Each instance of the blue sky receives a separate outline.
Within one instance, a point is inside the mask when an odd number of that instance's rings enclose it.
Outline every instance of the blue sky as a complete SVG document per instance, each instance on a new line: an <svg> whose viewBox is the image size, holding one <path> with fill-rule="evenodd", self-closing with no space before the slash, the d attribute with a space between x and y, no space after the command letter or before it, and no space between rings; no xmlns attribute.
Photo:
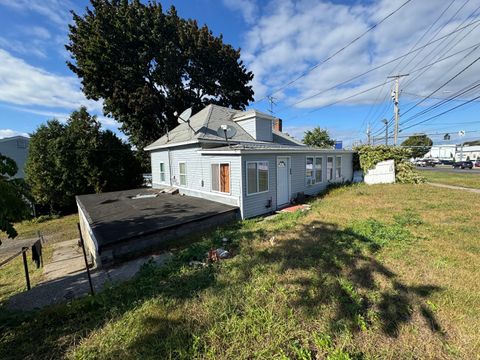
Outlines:
<svg viewBox="0 0 480 360"><path fill-rule="evenodd" d="M451 143L459 142L458 130L466 130L466 139L480 139L479 102L475 101L454 111L434 119L429 118L479 95L479 88L475 88L459 97L460 101L451 101L420 116L419 112L479 80L480 60L433 95L432 99L409 109L479 57L480 13L478 0L462 1L440 0L432 1L413 0L391 17L345 50L310 72L311 67L323 61L402 4L406 0L347 1L281 0L256 1L250 0L187 0L183 1L159 1L166 8L174 4L182 17L197 19L200 24L206 23L215 34L223 34L225 41L242 49L242 59L255 75L253 84L257 101L250 106L265 112L270 106L265 97L272 94L275 99L274 114L283 119L285 130L300 139L304 131L315 126L327 128L333 137L349 144L364 139L368 123L378 137L383 135L381 119L392 117L391 83L385 83L387 76L401 71L412 75L401 80L401 112L405 112L400 123L404 134L427 132L440 144L444 133L451 133ZM86 1L36 0L0 0L0 137L32 132L40 124L53 117L63 119L80 105L86 105L92 113L98 114L103 126L117 131L117 123L112 119L101 116L101 104L86 100L81 92L78 80L65 64L69 56L65 49L71 8L79 14L88 5ZM424 49L349 82L344 82L372 68L385 63L442 36L447 36ZM409 128L423 119L427 122ZM289 87L283 86L298 77ZM424 66L439 61L431 67ZM457 28L462 29L449 36Z"/></svg>

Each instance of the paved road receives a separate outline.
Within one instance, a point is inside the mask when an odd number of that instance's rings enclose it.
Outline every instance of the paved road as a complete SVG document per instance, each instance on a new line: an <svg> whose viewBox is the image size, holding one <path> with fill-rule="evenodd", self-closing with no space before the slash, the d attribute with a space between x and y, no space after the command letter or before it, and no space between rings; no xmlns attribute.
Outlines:
<svg viewBox="0 0 480 360"><path fill-rule="evenodd" d="M475 174L480 175L480 168L466 169L455 169L452 167L441 167L435 166L437 167L417 167L418 170L423 171L443 172L450 173L464 173Z"/></svg>

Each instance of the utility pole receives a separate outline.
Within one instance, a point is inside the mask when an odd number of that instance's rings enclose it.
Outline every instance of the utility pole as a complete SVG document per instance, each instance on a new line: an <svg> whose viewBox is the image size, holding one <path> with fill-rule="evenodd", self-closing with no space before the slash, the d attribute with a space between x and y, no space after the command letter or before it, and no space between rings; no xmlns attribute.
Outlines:
<svg viewBox="0 0 480 360"><path fill-rule="evenodd" d="M371 145L371 132L370 123L369 121L367 128L367 144L370 145Z"/></svg>
<svg viewBox="0 0 480 360"><path fill-rule="evenodd" d="M395 80L395 90L392 91L392 98L394 102L394 117L395 121L394 128L394 143L395 147L397 145L399 126L399 120L400 116L399 109L399 96L400 92L399 87L399 81L401 77L404 77L410 75L408 74L401 74L393 76L389 76L386 78L394 78Z"/></svg>
<svg viewBox="0 0 480 360"><path fill-rule="evenodd" d="M388 121L387 119L383 119L382 121L385 125L385 145L388 145Z"/></svg>

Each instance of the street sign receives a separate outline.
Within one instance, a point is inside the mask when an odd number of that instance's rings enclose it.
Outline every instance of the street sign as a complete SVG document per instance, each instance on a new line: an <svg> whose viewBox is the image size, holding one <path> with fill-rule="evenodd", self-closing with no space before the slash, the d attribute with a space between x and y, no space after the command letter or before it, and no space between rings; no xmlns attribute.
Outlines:
<svg viewBox="0 0 480 360"><path fill-rule="evenodd" d="M335 141L334 146L335 149L340 150L343 148L343 142L341 141Z"/></svg>

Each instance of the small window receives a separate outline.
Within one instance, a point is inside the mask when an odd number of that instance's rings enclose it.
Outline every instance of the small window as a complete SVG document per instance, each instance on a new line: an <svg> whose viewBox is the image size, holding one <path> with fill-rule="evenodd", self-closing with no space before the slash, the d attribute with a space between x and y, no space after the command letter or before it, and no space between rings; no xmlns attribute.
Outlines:
<svg viewBox="0 0 480 360"><path fill-rule="evenodd" d="M333 178L333 162L334 158L329 156L328 158L327 156L327 180L332 180Z"/></svg>
<svg viewBox="0 0 480 360"><path fill-rule="evenodd" d="M322 182L322 175L323 158L321 157L316 157L315 160L315 183L319 183Z"/></svg>
<svg viewBox="0 0 480 360"><path fill-rule="evenodd" d="M257 193L264 192L268 191L269 187L268 180L269 182L269 163L266 161L260 161L256 162L247 162L247 194L252 194Z"/></svg>
<svg viewBox="0 0 480 360"><path fill-rule="evenodd" d="M185 162L184 162L180 162L179 165L179 171L180 185L182 186L186 186L187 184L186 164Z"/></svg>
<svg viewBox="0 0 480 360"><path fill-rule="evenodd" d="M165 172L165 165L162 161L160 164L160 180L161 182L165 182L166 177Z"/></svg>
<svg viewBox="0 0 480 360"><path fill-rule="evenodd" d="M308 186L314 184L315 180L314 175L314 157L306 157L306 166L305 170L306 184Z"/></svg>
<svg viewBox="0 0 480 360"><path fill-rule="evenodd" d="M341 178L342 174L342 158L341 156L337 156L336 158L335 169L336 167L335 176L337 178Z"/></svg>
<svg viewBox="0 0 480 360"><path fill-rule="evenodd" d="M230 193L230 164L226 163L220 164L212 164L211 167L212 191L215 191L225 193Z"/></svg>

